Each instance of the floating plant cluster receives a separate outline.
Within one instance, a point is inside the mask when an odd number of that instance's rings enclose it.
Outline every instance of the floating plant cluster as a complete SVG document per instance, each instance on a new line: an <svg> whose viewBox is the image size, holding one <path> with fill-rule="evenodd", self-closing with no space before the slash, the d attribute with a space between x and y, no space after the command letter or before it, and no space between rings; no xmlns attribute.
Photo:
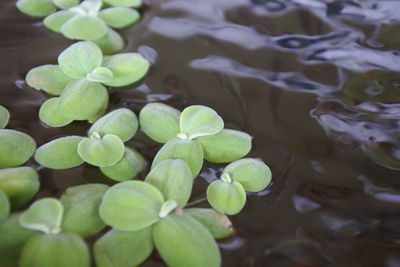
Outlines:
<svg viewBox="0 0 400 267"><path fill-rule="evenodd" d="M38 17L45 17L43 23L49 30L64 35L67 39L93 41L102 49L105 54L112 54L121 51L124 47L124 39L113 29L121 29L126 28L136 23L140 20L140 13L135 8L142 6L141 0L85 0L81 2L78 0L17 0L17 6L20 11L28 15Z"/></svg>
<svg viewBox="0 0 400 267"><path fill-rule="evenodd" d="M4 129L10 117L9 112L0 105L0 266L43 267L91 267L91 252L97 267L119 266L124 267L141 265L155 249L169 267L217 267L221 265L221 257L216 240L228 237L235 231L227 215L237 214L244 208L248 192L260 192L270 184L272 175L268 166L261 159L245 158L252 149L252 137L245 132L224 128L224 121L213 109L200 105L190 106L181 111L162 103L149 103L140 112L138 116L128 108L119 108L105 114L108 108L108 88L125 86L140 81L149 69L149 63L137 53L126 53L103 57L104 51L89 36L84 26L81 33L74 23L93 25L106 25L118 28L134 23L122 14L126 7L137 7L141 3L136 0L86 0L81 3L75 0L18 0L17 7L25 13L36 16L48 16L45 20L46 26L67 36L75 31L73 39L84 39L67 48L58 56L58 65L45 65L33 69L26 75L26 81L29 86L54 96L42 104L38 116L48 127L63 127L78 119L93 123L85 136L65 136L41 145L37 150L35 141L26 134L12 130ZM26 209L21 211L36 195L40 186L37 171L31 167L19 167L33 157L43 167L56 170L74 168L86 163L98 167L103 174L115 182L112 186L101 184L86 184L70 187L58 198L39 198ZM219 177L208 186L206 198L212 208L196 208L197 200L190 202L194 181L201 172L205 160L215 164L227 164ZM149 166L144 157L133 147L124 144L133 138L139 129L151 139L162 145ZM143 181L135 179L138 174L145 172L147 165L150 169ZM84 239L99 237L90 248Z"/></svg>

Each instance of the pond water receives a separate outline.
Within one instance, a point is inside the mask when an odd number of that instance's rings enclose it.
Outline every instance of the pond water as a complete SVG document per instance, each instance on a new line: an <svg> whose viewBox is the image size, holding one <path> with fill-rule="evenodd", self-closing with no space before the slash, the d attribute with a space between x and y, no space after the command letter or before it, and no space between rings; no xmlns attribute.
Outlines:
<svg viewBox="0 0 400 267"><path fill-rule="evenodd" d="M142 9L144 16L140 24L122 32L128 43L126 51L139 51L154 64L142 83L113 92L111 107L128 107L137 112L147 103L157 101L183 108L192 104L202 104L214 108L225 120L228 127L243 130L254 136L254 147L250 157L260 157L270 165L274 175L272 184L266 191L251 195L243 212L231 218L237 231L233 237L219 243L223 257L223 266L286 267L344 266L349 267L400 267L400 74L400 16L400 1L365 0L149 0ZM9 127L29 133L40 145L60 136L85 133L89 124L79 123L56 129L48 128L38 121L38 109L47 96L26 86L23 81L28 70L39 65L56 62L57 55L71 43L63 37L47 31L39 21L17 12L14 0L0 2L0 103L9 109L12 115ZM61 171L42 169L33 160L28 164L40 169L42 188L38 197L59 196L67 187L90 182L110 183L96 168L84 167ZM193 199L204 198L206 185L216 177L222 166L206 164L196 183ZM130 143L150 161L160 146L139 133ZM164 266L160 258L155 254L142 266Z"/></svg>

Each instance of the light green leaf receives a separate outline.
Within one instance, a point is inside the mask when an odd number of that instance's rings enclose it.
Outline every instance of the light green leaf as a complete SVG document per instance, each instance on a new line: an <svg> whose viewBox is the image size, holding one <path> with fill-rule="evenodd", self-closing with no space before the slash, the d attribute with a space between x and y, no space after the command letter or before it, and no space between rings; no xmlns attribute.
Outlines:
<svg viewBox="0 0 400 267"><path fill-rule="evenodd" d="M180 131L179 127L179 123L180 111L167 105L160 103L150 103L145 106L140 112L139 116L140 124L142 129L149 137L157 142L162 143L166 143L171 140L177 137Z"/></svg>
<svg viewBox="0 0 400 267"><path fill-rule="evenodd" d="M181 133L186 134L188 138L193 139L197 137L211 135L216 134L222 131L224 126L224 123L221 117L212 109L208 107L199 105L193 105L183 110L180 119L180 127Z"/></svg>
<svg viewBox="0 0 400 267"><path fill-rule="evenodd" d="M217 267L221 265L221 257L216 243L209 231L199 222L187 215L170 214L170 215L160 220L153 228L153 239L157 250L168 266L175 267Z"/></svg>
<svg viewBox="0 0 400 267"><path fill-rule="evenodd" d="M14 213L9 216L5 221L0 224L0 266L5 267L18 266L18 262L20 254L27 240L38 232L26 229L21 227L18 222L19 213Z"/></svg>
<svg viewBox="0 0 400 267"><path fill-rule="evenodd" d="M61 233L59 234L50 234L52 235L45 234L37 235L29 239L22 252L19 264L20 267L90 267L90 257L89 250L86 244L78 235L71 233Z"/></svg>
<svg viewBox="0 0 400 267"><path fill-rule="evenodd" d="M180 207L184 207L187 203L190 197L192 189L193 181L192 173L189 167L184 160L176 159L168 159L160 162L153 168L147 176L145 181L153 185L159 189L163 194L165 200L175 200Z"/></svg>
<svg viewBox="0 0 400 267"><path fill-rule="evenodd" d="M164 160L169 159L180 159L186 162L190 168L192 172L194 179L200 173L203 163L203 152L201 146L198 142L192 140L186 139L174 139L165 144L159 151L156 155L153 161L151 169L154 169L157 164Z"/></svg>
<svg viewBox="0 0 400 267"><path fill-rule="evenodd" d="M94 133L90 138L86 138L79 143L78 148L78 153L80 157L88 163L95 166L102 167L111 166L115 164L123 157L125 149L124 144L118 136L110 134L106 135L102 138Z"/></svg>
<svg viewBox="0 0 400 267"><path fill-rule="evenodd" d="M92 73L87 74L86 78L91 81L96 82L100 82L102 83L110 81L113 79L113 73L107 68L103 67L99 67L92 71Z"/></svg>
<svg viewBox="0 0 400 267"><path fill-rule="evenodd" d="M106 24L114 28L119 29L127 27L137 22L140 18L140 14L137 10L129 8L123 7L113 7L111 8L107 8L101 11L99 15L104 21Z"/></svg>
<svg viewBox="0 0 400 267"><path fill-rule="evenodd" d="M29 159L34 153L36 149L36 144L34 140L28 135L24 133L18 131L5 129L0 129L0 169L3 168L15 167L26 163Z"/></svg>
<svg viewBox="0 0 400 267"><path fill-rule="evenodd" d="M208 201L213 208L218 211L225 214L232 215L239 213L243 208L246 202L246 193L241 184L237 182L228 183L220 180L216 180L210 184L207 190L207 197Z"/></svg>
<svg viewBox="0 0 400 267"><path fill-rule="evenodd" d="M64 218L62 224L62 230L66 232L72 232L77 234L84 238L89 237L99 232L106 227L105 225L99 216L98 209L104 193L108 190L109 186L102 184L85 184L68 188L60 199L64 207Z"/></svg>
<svg viewBox="0 0 400 267"><path fill-rule="evenodd" d="M108 190L105 194L99 210L100 216L105 223L117 229L124 231L133 231L145 228L155 223L159 220L159 212L164 202L161 192L155 187L147 183L140 181L127 181L115 185Z"/></svg>
<svg viewBox="0 0 400 267"><path fill-rule="evenodd" d="M78 5L79 4L79 0L53 0L54 4L61 9L67 9Z"/></svg>
<svg viewBox="0 0 400 267"><path fill-rule="evenodd" d="M148 70L150 65L148 61L139 54L137 53L123 53L115 55L104 57L103 66L108 68L112 71L114 76L113 80L109 82L105 82L104 84L115 87L119 87L128 85L138 81L144 77Z"/></svg>
<svg viewBox="0 0 400 267"><path fill-rule="evenodd" d="M39 111L39 117L42 122L51 127L61 127L69 124L74 120L64 117L62 113L59 109L59 99L58 97L54 97L49 99L42 104Z"/></svg>
<svg viewBox="0 0 400 267"><path fill-rule="evenodd" d="M62 71L58 65L44 65L32 69L28 73L26 77L26 83L31 87L38 90L43 90L49 94L54 95L60 95L63 91L69 84L75 80L67 75Z"/></svg>
<svg viewBox="0 0 400 267"><path fill-rule="evenodd" d="M85 162L79 155L77 151L79 143L85 138L78 136L67 136L52 141L43 145L38 148L35 154L35 160L40 164L45 167L52 169L66 169L73 168L79 166Z"/></svg>
<svg viewBox="0 0 400 267"><path fill-rule="evenodd" d="M159 213L159 217L162 218L166 217L173 211L178 207L178 203L174 200L169 200L165 201Z"/></svg>
<svg viewBox="0 0 400 267"><path fill-rule="evenodd" d="M75 78L84 78L88 74L98 67L100 67L102 62L102 53L98 46L92 42L85 41L81 41L74 44L70 46L59 55L58 60L59 65L62 71L69 76Z"/></svg>
<svg viewBox="0 0 400 267"><path fill-rule="evenodd" d="M10 212L11 206L10 208L10 203L6 194L1 190L0 191L0 223L7 218Z"/></svg>
<svg viewBox="0 0 400 267"><path fill-rule="evenodd" d="M101 38L97 40L92 41L97 44L104 54L105 55L110 55L122 51L125 46L125 44L124 40L120 35L120 34L108 27L107 30L106 34Z"/></svg>
<svg viewBox="0 0 400 267"><path fill-rule="evenodd" d="M64 91L61 95L59 101L59 108L65 117L76 120L86 120L94 116L103 109L104 103L108 103L108 93L106 88L99 83L95 82L91 82L85 79L82 79L70 84Z"/></svg>
<svg viewBox="0 0 400 267"><path fill-rule="evenodd" d="M76 40L80 40L93 41L101 38L105 35L107 31L107 27L105 23L100 19L96 17L88 15L76 15L69 20L61 27L61 31L64 36L70 39Z"/></svg>
<svg viewBox="0 0 400 267"><path fill-rule="evenodd" d="M107 110L109 104L109 100L108 97L106 97L100 109L95 115L91 116L88 120L88 122L92 124L94 123L100 118L104 115Z"/></svg>
<svg viewBox="0 0 400 267"><path fill-rule="evenodd" d="M101 172L109 178L113 180L121 182L128 180L133 179L142 171L143 171L147 164L145 160L141 154L135 150L131 148L125 147L125 151L123 156L121 160L115 164L111 166L107 167L100 167Z"/></svg>
<svg viewBox="0 0 400 267"><path fill-rule="evenodd" d="M47 234L56 234L60 233L61 229L61 225L63 214L63 207L60 201L56 199L52 198L44 198L34 202L26 211L22 212L19 218L19 222L22 227L43 232Z"/></svg>
<svg viewBox="0 0 400 267"><path fill-rule="evenodd" d="M116 229L112 229L95 242L94 247L94 255L97 267L119 267L136 266L140 265L143 261L149 257L153 250L152 233L152 227L148 227L141 230L133 231L120 231Z"/></svg>
<svg viewBox="0 0 400 267"><path fill-rule="evenodd" d="M109 113L104 116L98 120L92 126L89 130L88 134L90 135L96 132L101 136L108 134L113 134L118 136L124 142L130 140L135 134L138 128L138 121L137 117L134 112L128 109L124 108L120 108Z"/></svg>
<svg viewBox="0 0 400 267"><path fill-rule="evenodd" d="M198 221L212 234L215 239L221 239L226 238L232 235L234 231L232 224L228 217L226 215L219 213L212 209L197 208L184 209L185 214L189 215Z"/></svg>
<svg viewBox="0 0 400 267"><path fill-rule="evenodd" d="M48 15L56 11L56 6L54 5L52 0L18 0L16 4L17 8L23 13L31 16L38 17L43 17Z"/></svg>
<svg viewBox="0 0 400 267"><path fill-rule="evenodd" d="M142 4L142 0L104 0L102 1L112 6L121 7L130 7L137 8L141 6Z"/></svg>
<svg viewBox="0 0 400 267"><path fill-rule="evenodd" d="M2 129L7 126L8 122L9 122L10 116L9 112L4 106L0 105L0 129Z"/></svg>
<svg viewBox="0 0 400 267"><path fill-rule="evenodd" d="M13 209L17 209L22 207L34 197L38 191L40 186L38 172L37 174L36 170L30 167L19 167L15 168L6 168L0 170L0 188L8 197L10 202Z"/></svg>
<svg viewBox="0 0 400 267"><path fill-rule="evenodd" d="M71 11L66 10L62 10L57 12L56 12L48 16L43 20L43 24L50 30L56 33L61 33L61 29L64 24L69 20L76 15L76 13Z"/></svg>
<svg viewBox="0 0 400 267"><path fill-rule="evenodd" d="M240 131L225 129L219 133L214 135L204 136L200 137L196 139L202 146L204 152L204 156L207 161L214 163L226 163L234 161L239 159L245 156L250 152L252 145L252 137L246 133Z"/></svg>
<svg viewBox="0 0 400 267"><path fill-rule="evenodd" d="M234 162L230 164L224 169L223 174L229 174L232 180L237 182L241 184L246 191L251 192L258 192L264 190L270 183L272 178L272 174L270 169L265 163L260 160L251 158L246 158Z"/></svg>

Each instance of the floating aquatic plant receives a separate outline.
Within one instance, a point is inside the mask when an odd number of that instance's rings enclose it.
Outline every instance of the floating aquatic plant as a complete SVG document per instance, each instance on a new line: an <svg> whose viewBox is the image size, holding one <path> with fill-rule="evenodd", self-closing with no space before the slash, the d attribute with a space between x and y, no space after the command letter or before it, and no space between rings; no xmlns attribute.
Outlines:
<svg viewBox="0 0 400 267"><path fill-rule="evenodd" d="M146 162L139 152L132 148L127 147L123 144L134 136L138 128L138 120L136 115L130 109L122 108L113 111L107 114L94 123L88 132L88 137L72 136L63 137L52 141L39 147L35 154L35 160L43 166L53 169L65 169L77 167L85 162L98 167L108 178L118 181L122 181L132 179L145 168Z"/></svg>
<svg viewBox="0 0 400 267"><path fill-rule="evenodd" d="M131 7L139 7L142 1L134 0L125 1L107 0L102 1L98 0L84 0L80 4L78 0L18 0L17 5L18 9L27 15L39 17L46 17L43 22L46 27L54 32L62 34L69 39L93 41L100 47L105 54L112 54L121 51L124 46L124 41L120 35L112 29L120 29L125 28L134 24L140 19L140 13ZM102 9L103 5L106 8Z"/></svg>
<svg viewBox="0 0 400 267"><path fill-rule="evenodd" d="M141 111L139 117L141 128L150 138L158 142L165 144L154 158L152 169L160 162L166 159L173 159L178 158L184 160L189 166L192 171L193 177L198 176L203 164L203 159L215 163L227 163L241 158L248 154L251 149L252 137L246 133L234 130L224 129L224 123L221 117L213 110L209 107L198 105L188 107L181 112L169 106L159 103L152 103L145 106Z"/></svg>
<svg viewBox="0 0 400 267"><path fill-rule="evenodd" d="M58 58L58 65L45 65L35 68L28 72L26 79L27 84L33 88L47 92L49 94L59 96L48 99L42 106L39 112L39 117L43 122L52 127L60 127L68 124L75 120L84 120L95 121L104 113L108 105L108 92L105 86L122 87L138 81L145 75L149 67L149 63L140 54L134 53L127 53L104 57L97 45L91 42L84 41L73 44L60 54Z"/></svg>
<svg viewBox="0 0 400 267"><path fill-rule="evenodd" d="M207 190L207 197L211 206L218 211L230 215L238 214L243 208L246 202L246 192L258 192L264 190L271 181L271 172L269 168L265 163L257 159L248 158L244 159L241 159L230 164L223 170L220 180L215 181L210 184Z"/></svg>
<svg viewBox="0 0 400 267"><path fill-rule="evenodd" d="M99 209L100 215L104 222L114 228L102 238L97 241L94 248L96 262L98 266L107 266L107 264L119 266L129 266L125 264L137 265L146 259L153 249L153 245L167 264L171 266L219 266L221 262L219 251L210 229L220 237L226 237L232 233L232 228L226 217L222 220L207 211L191 209L181 209L176 199L180 199L179 193L175 194L162 193L157 187L146 182L136 181L126 181L113 186L104 195ZM119 253L122 246L117 243L123 240L133 247L124 249L123 253ZM175 172L175 176L181 169L188 179L192 179L188 170L178 168ZM167 165L178 166L172 164L187 164L180 160L167 161ZM187 188L191 188L191 184L181 184L183 195L187 194ZM141 244L145 244L138 253L132 250ZM164 176L166 181L170 180L173 175L166 172ZM163 187L162 183L158 183L157 186ZM203 217L199 220L195 217Z"/></svg>
<svg viewBox="0 0 400 267"><path fill-rule="evenodd" d="M22 250L19 262L19 266L26 267L39 266L44 267L65 266L90 267L90 257L88 247L82 238L77 234L69 232L63 232L61 227L63 219L64 208L62 204L59 200L52 198L44 198L35 202L25 211L19 217L19 224L24 228L40 232L42 233L30 237Z"/></svg>

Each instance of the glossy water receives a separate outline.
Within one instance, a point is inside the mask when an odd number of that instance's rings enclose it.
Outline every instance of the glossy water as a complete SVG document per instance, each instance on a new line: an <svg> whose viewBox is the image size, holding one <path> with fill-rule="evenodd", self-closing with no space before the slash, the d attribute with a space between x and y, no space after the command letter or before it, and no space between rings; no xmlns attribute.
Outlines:
<svg viewBox="0 0 400 267"><path fill-rule="evenodd" d="M400 53L396 49L400 49L400 1L370 0L164 0L150 0L143 9L144 17L142 23L122 33L128 41L127 51L139 51L154 63L144 83L112 93L112 107L128 107L138 112L147 102L162 101L179 108L192 104L204 104L216 109L227 122L228 127L245 130L255 137L252 157L261 157L271 166L274 176L273 184L264 192L250 196L245 210L232 218L237 231L234 237L220 243L224 266L287 267L347 266L352 267L396 267L400 266L400 97ZM27 87L23 82L25 73L34 66L55 62L58 54L70 44L65 38L49 32L36 20L28 18L15 10L13 0L2 0L0 6L0 102L12 112L10 127L29 133L41 144L60 136L85 133L88 125L82 122L60 129L48 129L38 121L37 111L47 96ZM71 170L55 171L41 168L42 190L39 196L58 196L69 186L90 182L108 182L95 168L84 167ZM203 197L207 182L214 179L221 166L206 164L195 190L194 199ZM150 160L159 147L140 134L131 143ZM164 266L158 256L154 255L144 266Z"/></svg>

